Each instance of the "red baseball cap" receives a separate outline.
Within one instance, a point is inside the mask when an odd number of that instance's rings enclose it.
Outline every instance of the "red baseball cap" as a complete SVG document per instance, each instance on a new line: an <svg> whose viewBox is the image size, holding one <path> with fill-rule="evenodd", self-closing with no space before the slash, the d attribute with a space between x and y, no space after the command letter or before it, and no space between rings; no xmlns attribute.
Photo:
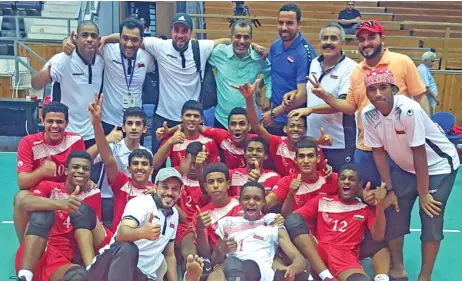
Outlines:
<svg viewBox="0 0 462 281"><path fill-rule="evenodd" d="M363 31L367 31L371 33L378 33L381 35L385 34L384 33L384 29L383 27L378 21L374 20L366 20L362 22L361 22L358 27L355 34L357 36Z"/></svg>

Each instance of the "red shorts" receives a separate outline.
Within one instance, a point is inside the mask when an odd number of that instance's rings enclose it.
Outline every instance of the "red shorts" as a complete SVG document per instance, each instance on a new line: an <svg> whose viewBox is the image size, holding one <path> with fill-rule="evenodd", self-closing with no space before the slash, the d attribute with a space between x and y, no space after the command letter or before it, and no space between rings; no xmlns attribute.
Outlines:
<svg viewBox="0 0 462 281"><path fill-rule="evenodd" d="M327 246L318 244L317 246L317 250L321 258L334 277L336 277L342 272L349 269L363 269L360 263L359 258L359 251L353 251L350 249L340 248L334 245Z"/></svg>
<svg viewBox="0 0 462 281"><path fill-rule="evenodd" d="M183 239L186 235L190 233L194 233L193 229L193 225L192 222L188 224L186 224L180 223L178 226L175 240L175 244L180 244ZM193 241L194 243L194 240Z"/></svg>
<svg viewBox="0 0 462 281"><path fill-rule="evenodd" d="M58 269L63 266L67 265L72 264L71 260L73 257L75 250L70 248L66 249L59 249L56 247L51 246L47 246L46 250L45 250L35 267L33 281L48 281L53 273ZM21 244L17 252L15 259L15 265L16 273L18 273L20 269L20 263L22 258L23 244Z"/></svg>

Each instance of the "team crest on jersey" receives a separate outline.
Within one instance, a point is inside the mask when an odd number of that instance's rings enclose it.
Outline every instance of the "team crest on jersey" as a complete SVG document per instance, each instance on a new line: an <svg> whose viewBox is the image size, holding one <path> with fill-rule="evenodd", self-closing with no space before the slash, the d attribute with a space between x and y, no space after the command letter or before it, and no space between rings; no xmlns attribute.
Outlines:
<svg viewBox="0 0 462 281"><path fill-rule="evenodd" d="M360 215L354 215L354 219L358 221L362 221L364 218L364 216Z"/></svg>
<svg viewBox="0 0 462 281"><path fill-rule="evenodd" d="M328 213L324 213L323 211L322 216L323 220L328 223L329 223L333 220L329 217Z"/></svg>
<svg viewBox="0 0 462 281"><path fill-rule="evenodd" d="M170 222L170 226L169 224L170 228L175 228L175 224L171 223Z"/></svg>
<svg viewBox="0 0 462 281"><path fill-rule="evenodd" d="M256 234L254 234L253 237L255 239L263 241L264 239L265 238Z"/></svg>

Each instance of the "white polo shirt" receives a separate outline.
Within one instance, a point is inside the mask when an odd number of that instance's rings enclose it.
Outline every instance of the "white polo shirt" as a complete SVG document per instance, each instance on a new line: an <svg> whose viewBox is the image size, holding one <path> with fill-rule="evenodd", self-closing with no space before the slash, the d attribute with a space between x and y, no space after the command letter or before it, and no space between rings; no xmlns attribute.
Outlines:
<svg viewBox="0 0 462 281"><path fill-rule="evenodd" d="M148 53L140 48L137 52L136 60L132 60L133 68L133 74L132 81L130 85L130 89L127 88L127 81L129 82L131 75L128 74L128 59L122 58L119 43L113 44L105 44L103 54L105 64L103 93L104 93L102 121L112 125L122 126L123 120L124 96L130 93L134 102L133 106L142 106L142 90L145 77L147 72L152 72L154 69L154 58ZM122 63L124 63L127 80L125 78L124 71Z"/></svg>
<svg viewBox="0 0 462 281"><path fill-rule="evenodd" d="M426 150L429 174L430 175L448 174L459 167L460 161L455 146L441 132L436 125L427 115L417 102L403 95L394 95L394 107L392 111L388 116L383 116L371 103L362 110L362 117L365 136L365 145L374 148L384 147L392 159L399 167L408 172L415 174L415 172L411 148L424 145Z"/></svg>
<svg viewBox="0 0 462 281"><path fill-rule="evenodd" d="M318 57L311 62L310 72L314 74L320 83L322 88L328 93L336 98L345 99L350 85L350 79L353 69L357 66L356 62L342 54L342 56L339 60L336 65L324 72L322 68L323 56ZM321 146L322 148L333 149L345 149L345 136L343 124L343 113L339 112L338 113L324 114L312 114L306 117L307 129L307 136L314 137L318 137L320 133L320 128L323 127L326 134L330 135L333 140L332 146ZM311 107L326 104L324 101L312 93L312 85L308 80L307 87L307 107Z"/></svg>
<svg viewBox="0 0 462 281"><path fill-rule="evenodd" d="M118 168L129 177L131 176L128 170L129 161L128 163L129 156L132 151L126 146L125 139L123 139L118 142L109 144L112 151L114 157L117 163ZM112 198L113 194L112 189L108 183L106 173L104 178L99 180L103 180L101 187L101 198ZM99 153L94 160L94 165L103 161ZM150 150L142 146L139 146L139 149L143 149L148 150L152 154Z"/></svg>
<svg viewBox="0 0 462 281"><path fill-rule="evenodd" d="M169 242L174 242L178 225L178 213L176 209L172 208L172 214L166 217L161 209L157 205L152 195L140 195L128 201L123 214L122 219L131 219L137 222L139 228L143 226L147 221L152 213L154 217L153 223L157 223L161 225L162 232L158 239L154 241L144 239L138 240L134 242L137 246L139 250L138 267L149 279L156 280L156 271L161 265L164 259L163 251ZM111 244L115 243L116 236L115 234L110 243L100 250L100 254L109 249ZM95 262L96 256L93 262Z"/></svg>
<svg viewBox="0 0 462 281"><path fill-rule="evenodd" d="M94 133L89 114L86 114L90 103L94 101L94 91L100 92L103 76L104 62L103 58L97 54L93 62L88 65L84 62L75 49L69 57L63 52L55 55L46 63L43 69L46 70L51 63L51 71L50 71L52 82L61 84L58 89L61 93L61 102L69 107L69 123L66 130L80 135L85 140L89 140L94 138Z"/></svg>
<svg viewBox="0 0 462 281"><path fill-rule="evenodd" d="M173 44L171 39L167 40L163 40L158 38L150 37L144 39L144 45L146 50L156 58L159 70L159 101L156 114L167 119L175 121L180 121L181 113L181 109L185 102L189 100L198 100L200 95L201 85L200 78L193 56L191 40L187 49L184 53L185 62L183 68L181 53L174 49ZM206 62L213 51L214 45L213 40L199 40L199 45L202 73L205 68Z"/></svg>

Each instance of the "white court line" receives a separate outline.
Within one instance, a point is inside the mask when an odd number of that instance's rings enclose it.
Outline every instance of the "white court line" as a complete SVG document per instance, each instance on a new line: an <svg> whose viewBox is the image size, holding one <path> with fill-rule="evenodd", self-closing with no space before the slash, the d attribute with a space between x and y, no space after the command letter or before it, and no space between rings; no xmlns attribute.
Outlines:
<svg viewBox="0 0 462 281"><path fill-rule="evenodd" d="M458 230L445 230L447 229L443 230L443 232L450 233L459 233L462 231ZM421 232L421 229L410 229L411 232Z"/></svg>
<svg viewBox="0 0 462 281"><path fill-rule="evenodd" d="M3 221L0 223L5 224L12 224L15 222L11 221Z"/></svg>

